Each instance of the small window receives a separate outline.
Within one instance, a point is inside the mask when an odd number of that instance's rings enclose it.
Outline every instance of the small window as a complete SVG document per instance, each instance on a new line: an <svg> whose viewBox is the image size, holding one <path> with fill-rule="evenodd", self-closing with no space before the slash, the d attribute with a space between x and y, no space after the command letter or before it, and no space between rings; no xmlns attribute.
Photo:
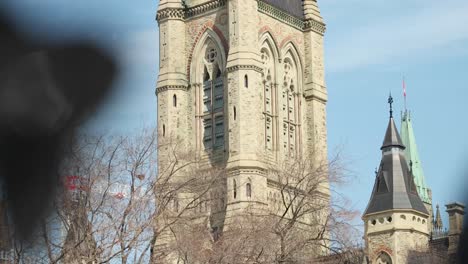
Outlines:
<svg viewBox="0 0 468 264"><path fill-rule="evenodd" d="M401 219L406 220L406 216L404 215L400 215L400 217Z"/></svg>
<svg viewBox="0 0 468 264"><path fill-rule="evenodd" d="M248 88L248 78L247 73L244 77L244 84L245 88Z"/></svg>
<svg viewBox="0 0 468 264"><path fill-rule="evenodd" d="M233 110L233 115L235 121L236 119L236 108L234 105Z"/></svg>
<svg viewBox="0 0 468 264"><path fill-rule="evenodd" d="M387 217L387 220L390 224L392 221L392 217Z"/></svg>
<svg viewBox="0 0 468 264"><path fill-rule="evenodd" d="M163 123L163 129L162 127L163 133L163 138L165 135L165 125Z"/></svg>
<svg viewBox="0 0 468 264"><path fill-rule="evenodd" d="M237 196L237 187L236 180L233 180L233 196L235 200Z"/></svg>
<svg viewBox="0 0 468 264"><path fill-rule="evenodd" d="M371 222L372 225L376 225L376 220L374 218Z"/></svg>
<svg viewBox="0 0 468 264"><path fill-rule="evenodd" d="M176 107L177 107L177 97L174 93L173 98L173 106Z"/></svg>
<svg viewBox="0 0 468 264"><path fill-rule="evenodd" d="M251 197L251 183L247 183L246 186L246 195L247 197Z"/></svg>
<svg viewBox="0 0 468 264"><path fill-rule="evenodd" d="M178 212L179 208L179 204L177 196L176 198L175 196L173 201L174 205L174 211L177 212Z"/></svg>

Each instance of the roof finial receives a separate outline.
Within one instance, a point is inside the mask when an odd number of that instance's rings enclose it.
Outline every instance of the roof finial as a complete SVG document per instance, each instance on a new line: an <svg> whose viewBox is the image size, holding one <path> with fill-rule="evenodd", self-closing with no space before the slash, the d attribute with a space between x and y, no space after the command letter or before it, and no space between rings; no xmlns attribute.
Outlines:
<svg viewBox="0 0 468 264"><path fill-rule="evenodd" d="M392 110L393 99L391 95L391 92L389 95L388 102L389 106L390 104L390 118L393 118L393 108Z"/></svg>

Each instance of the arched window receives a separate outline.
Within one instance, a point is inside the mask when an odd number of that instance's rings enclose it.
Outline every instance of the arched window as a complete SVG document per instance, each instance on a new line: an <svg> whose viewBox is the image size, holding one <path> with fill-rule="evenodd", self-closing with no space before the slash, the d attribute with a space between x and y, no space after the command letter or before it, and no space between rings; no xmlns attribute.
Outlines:
<svg viewBox="0 0 468 264"><path fill-rule="evenodd" d="M177 107L177 97L174 93L173 98L173 106L176 107Z"/></svg>
<svg viewBox="0 0 468 264"><path fill-rule="evenodd" d="M177 212L178 212L179 208L179 203L178 198L176 195L173 200L174 211Z"/></svg>
<svg viewBox="0 0 468 264"><path fill-rule="evenodd" d="M300 144L300 109L299 107L301 98L299 95L299 83L297 63L294 59L292 53L288 52L285 57L283 63L282 93L280 100L281 107L280 116L282 120L282 138L285 154L293 156L298 152L298 147Z"/></svg>
<svg viewBox="0 0 468 264"><path fill-rule="evenodd" d="M235 200L237 196L237 186L235 178L233 181L233 196Z"/></svg>
<svg viewBox="0 0 468 264"><path fill-rule="evenodd" d="M248 77L247 73L244 77L244 87L247 88L248 88L249 84L248 81Z"/></svg>
<svg viewBox="0 0 468 264"><path fill-rule="evenodd" d="M163 128L162 126L163 133L162 133L164 138L165 134L165 126L163 123Z"/></svg>
<svg viewBox="0 0 468 264"><path fill-rule="evenodd" d="M220 54L213 43L210 40L206 48L203 62L204 66L203 77L203 85L201 93L203 97L202 99L203 107L202 119L203 127L203 144L206 149L224 148L224 129L224 86L222 72L220 67L221 63Z"/></svg>
<svg viewBox="0 0 468 264"><path fill-rule="evenodd" d="M246 196L250 198L251 196L251 192L252 192L251 188L251 184L249 181L246 185Z"/></svg>
<svg viewBox="0 0 468 264"><path fill-rule="evenodd" d="M268 150L274 150L274 138L275 114L276 110L274 104L275 98L273 81L274 83L274 59L269 45L265 43L265 47L262 48L261 53L261 58L263 65L263 73L264 95L264 104L265 126L265 148Z"/></svg>
<svg viewBox="0 0 468 264"><path fill-rule="evenodd" d="M376 260L376 263L379 264L392 264L392 260L390 256L387 253L382 251L378 256Z"/></svg>

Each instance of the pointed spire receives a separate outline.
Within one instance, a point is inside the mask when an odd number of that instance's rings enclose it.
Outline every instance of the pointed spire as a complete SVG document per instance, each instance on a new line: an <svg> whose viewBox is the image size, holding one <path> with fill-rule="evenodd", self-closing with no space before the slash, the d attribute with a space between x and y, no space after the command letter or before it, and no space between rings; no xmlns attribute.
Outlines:
<svg viewBox="0 0 468 264"><path fill-rule="evenodd" d="M405 148L401 141L401 139L391 114L383 144L381 148L382 152L382 159L377 174L372 194L364 215L395 209L409 209L417 211L426 215L430 215L417 193L411 172L403 152ZM389 101L391 112L393 100L390 95Z"/></svg>
<svg viewBox="0 0 468 264"><path fill-rule="evenodd" d="M403 116L401 126L401 136L402 142L405 146L405 156L408 163L411 162L412 166L412 172L417 189L418 193L421 198L425 203L432 204L431 198L429 194L430 190L426 185L425 178L421 162L418 151L411 119L410 113L407 109Z"/></svg>
<svg viewBox="0 0 468 264"><path fill-rule="evenodd" d="M393 147L397 147L403 149L405 148L399 134L397 129L393 118L390 118L385 135L383 143L381 149L382 151L384 148Z"/></svg>
<svg viewBox="0 0 468 264"><path fill-rule="evenodd" d="M434 219L434 224L433 229L437 231L439 231L443 229L443 225L440 213L439 206L437 203L436 208L436 215Z"/></svg>

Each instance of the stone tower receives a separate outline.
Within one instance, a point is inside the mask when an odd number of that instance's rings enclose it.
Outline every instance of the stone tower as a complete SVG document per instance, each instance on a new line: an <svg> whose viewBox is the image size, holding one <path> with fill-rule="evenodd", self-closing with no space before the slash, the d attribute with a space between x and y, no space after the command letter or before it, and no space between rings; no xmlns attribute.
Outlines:
<svg viewBox="0 0 468 264"><path fill-rule="evenodd" d="M366 252L371 263L407 263L407 258L412 251L427 251L429 241L429 213L420 198L404 153L405 148L395 125L391 110L390 109L390 118L382 146L382 159L376 177L370 200L363 216L365 231ZM389 101L391 109L392 98L390 96Z"/></svg>
<svg viewBox="0 0 468 264"><path fill-rule="evenodd" d="M449 243L448 252L454 255L457 251L459 246L460 237L463 231L463 226L464 220L463 222L465 212L465 208L464 204L458 202L454 202L446 205L446 211L449 216Z"/></svg>
<svg viewBox="0 0 468 264"><path fill-rule="evenodd" d="M221 230L247 208L258 210L268 210L278 189L278 184L266 174L269 164L298 157L311 156L317 163L326 162L327 156L325 105L328 100L324 76L323 39L325 28L316 0L160 0L157 15L160 33L160 64L156 93L158 101L158 141L160 145L177 142L177 146L198 156L210 166L223 166L227 172L223 184L220 188L223 216L210 225L213 230ZM166 147L158 150L159 168L163 168L173 149ZM174 195L174 204L177 209L182 198L188 195L179 192ZM328 182L322 184L324 197L328 197Z"/></svg>
<svg viewBox="0 0 468 264"><path fill-rule="evenodd" d="M409 111L405 110L402 117L401 128L401 136L402 142L405 147L404 151L406 160L414 177L414 181L419 195L429 213L430 218L429 221L429 230L433 231L432 230L432 226L435 220L433 218L432 197L432 193L431 189L427 187L422 165L421 160L420 160L413 128L411 115Z"/></svg>

